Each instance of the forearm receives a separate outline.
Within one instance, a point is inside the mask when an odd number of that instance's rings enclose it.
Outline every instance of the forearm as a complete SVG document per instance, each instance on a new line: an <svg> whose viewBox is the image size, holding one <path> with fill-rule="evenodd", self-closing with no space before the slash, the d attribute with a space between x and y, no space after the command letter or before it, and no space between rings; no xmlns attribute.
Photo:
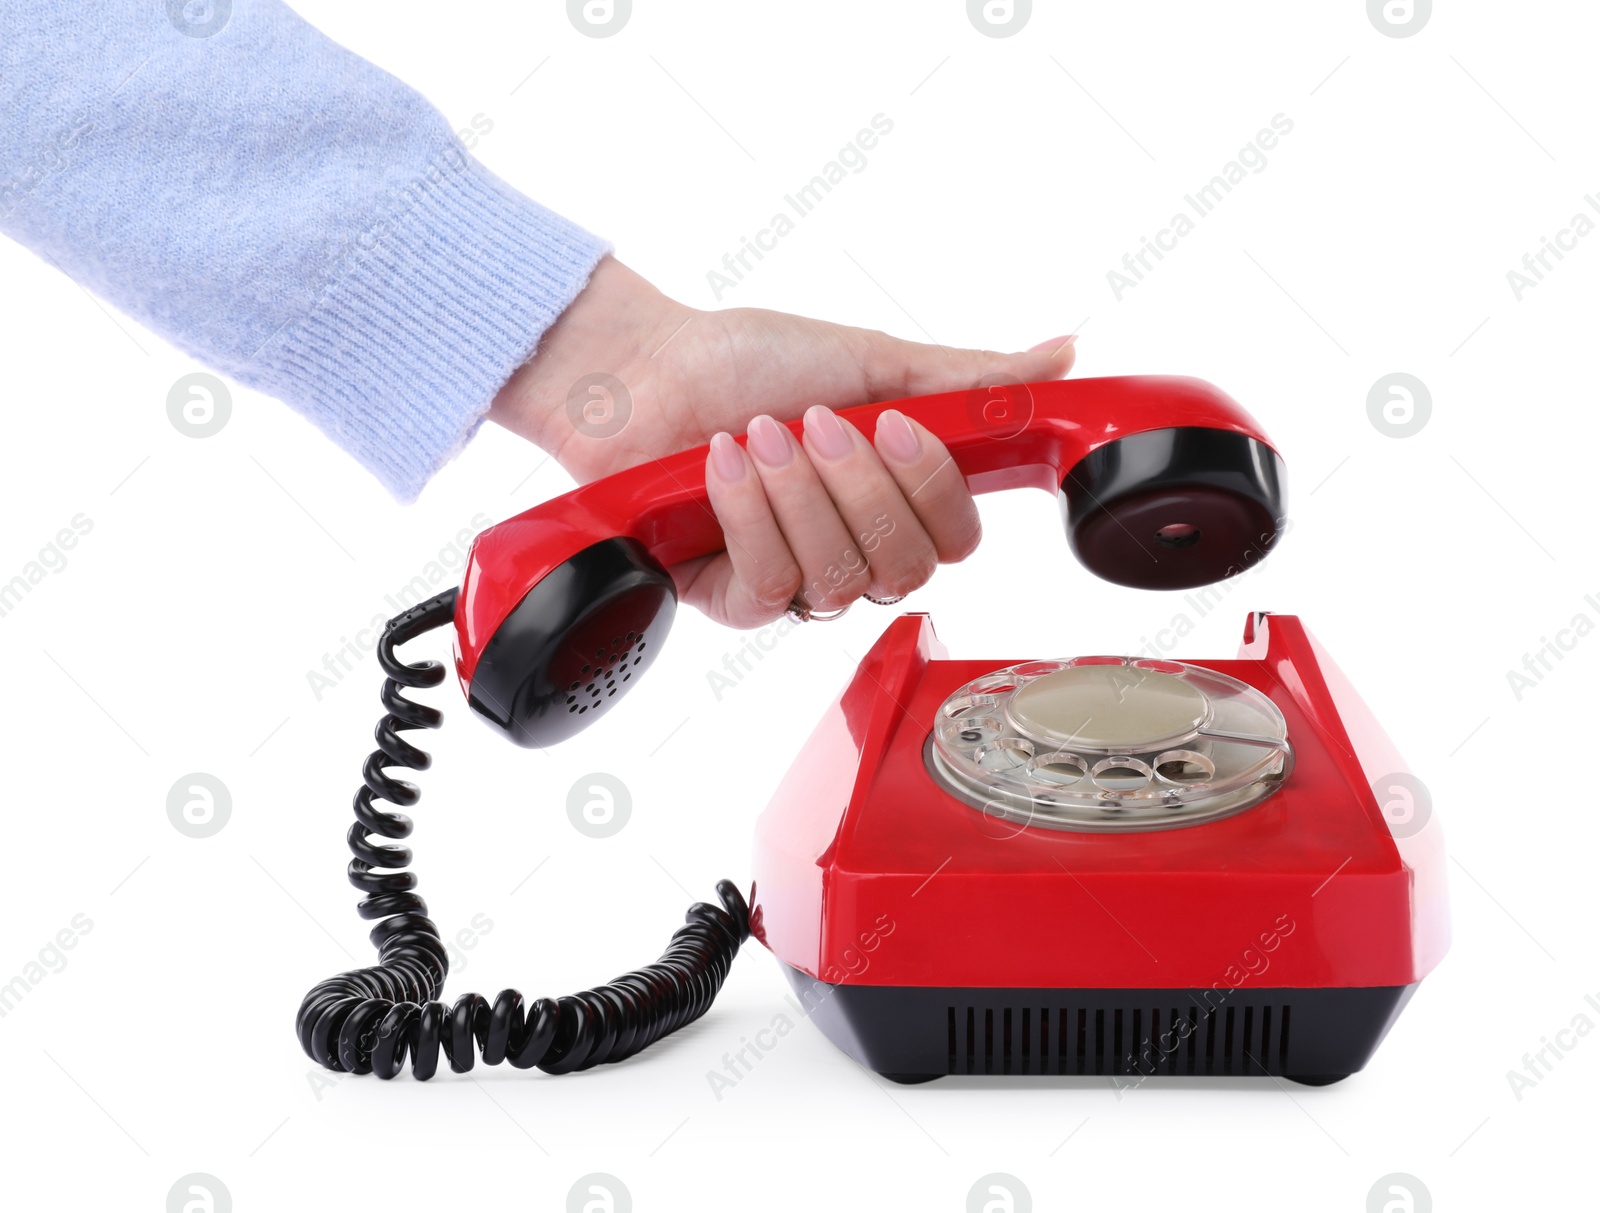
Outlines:
<svg viewBox="0 0 1600 1213"><path fill-rule="evenodd" d="M495 394L581 289L605 248L601 241L530 201L470 159L443 118L416 92L317 33L277 0L237 0L220 30L169 20L169 5L126 0L77 3L0 0L0 229L202 362L289 403L363 461L396 495L407 499L472 433Z"/></svg>

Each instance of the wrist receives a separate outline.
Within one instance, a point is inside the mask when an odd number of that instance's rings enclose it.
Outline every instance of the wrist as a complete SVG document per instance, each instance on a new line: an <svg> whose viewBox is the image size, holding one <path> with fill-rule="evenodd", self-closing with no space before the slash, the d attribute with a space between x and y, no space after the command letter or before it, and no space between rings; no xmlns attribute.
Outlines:
<svg viewBox="0 0 1600 1213"><path fill-rule="evenodd" d="M630 387L638 382L641 365L693 314L693 310L670 299L638 274L609 255L600 260L584 289L543 335L533 357L517 369L497 393L488 412L489 419L541 447L571 470L573 439L580 436L568 411L568 394L581 378L598 372L614 377Z"/></svg>

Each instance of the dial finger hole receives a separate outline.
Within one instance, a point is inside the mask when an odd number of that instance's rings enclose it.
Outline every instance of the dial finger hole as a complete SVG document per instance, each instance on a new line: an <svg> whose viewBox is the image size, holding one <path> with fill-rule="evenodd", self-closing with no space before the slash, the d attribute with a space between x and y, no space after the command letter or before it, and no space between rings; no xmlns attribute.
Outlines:
<svg viewBox="0 0 1600 1213"><path fill-rule="evenodd" d="M1212 760L1204 754L1189 750L1171 750L1158 755L1154 765L1155 776L1162 782L1179 786L1194 786L1208 781L1215 773L1215 766Z"/></svg>
<svg viewBox="0 0 1600 1213"><path fill-rule="evenodd" d="M1037 757L1028 764L1027 774L1038 781L1058 786L1065 786L1079 782L1087 776L1088 768L1083 758L1062 751Z"/></svg>
<svg viewBox="0 0 1600 1213"><path fill-rule="evenodd" d="M1002 726L997 718L976 716L955 720L942 721L940 727L947 741L961 746L972 747L989 743L1002 734Z"/></svg>
<svg viewBox="0 0 1600 1213"><path fill-rule="evenodd" d="M1013 671L1016 676L1021 678L1030 679L1057 672L1066 667L1059 661L1033 661L1016 666Z"/></svg>
<svg viewBox="0 0 1600 1213"><path fill-rule="evenodd" d="M1150 766L1138 759L1124 755L1107 757L1096 762L1090 771L1094 784L1104 791L1114 793L1133 792L1143 788L1150 782L1152 775Z"/></svg>
<svg viewBox="0 0 1600 1213"><path fill-rule="evenodd" d="M1003 694L1014 689L1016 684L1016 679L1009 671L978 679L969 684L969 688L973 693Z"/></svg>
<svg viewBox="0 0 1600 1213"><path fill-rule="evenodd" d="M996 696L975 694L952 697L942 705L942 711L946 717L954 719L964 718L973 714L991 711L998 703Z"/></svg>
<svg viewBox="0 0 1600 1213"><path fill-rule="evenodd" d="M1013 770L1026 765L1033 758L1033 744L1023 739L1007 737L981 748L977 756L977 763L986 770Z"/></svg>

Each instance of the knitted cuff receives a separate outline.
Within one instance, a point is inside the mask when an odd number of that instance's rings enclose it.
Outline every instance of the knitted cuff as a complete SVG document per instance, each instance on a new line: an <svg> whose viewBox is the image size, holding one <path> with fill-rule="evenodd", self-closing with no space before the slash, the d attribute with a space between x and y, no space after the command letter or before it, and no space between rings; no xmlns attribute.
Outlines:
<svg viewBox="0 0 1600 1213"><path fill-rule="evenodd" d="M424 485L475 433L496 392L531 355L541 336L584 287L608 244L515 191L458 148L447 148L406 193L401 213L363 233L309 317L268 342L256 359L255 373L363 463L401 501L414 500Z"/></svg>

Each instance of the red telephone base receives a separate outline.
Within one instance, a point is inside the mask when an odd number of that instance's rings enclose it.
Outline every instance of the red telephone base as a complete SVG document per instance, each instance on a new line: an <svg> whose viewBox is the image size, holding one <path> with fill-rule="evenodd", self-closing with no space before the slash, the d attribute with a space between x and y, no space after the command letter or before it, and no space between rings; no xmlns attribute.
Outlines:
<svg viewBox="0 0 1600 1213"><path fill-rule="evenodd" d="M757 827L751 930L785 965L807 1016L862 1065L900 1079L955 1074L1269 1074L1322 1083L1359 1070L1450 941L1442 828L1424 803L1405 821L1385 811L1412 776L1355 692L1294 616L1252 615L1238 660L1181 664L1084 657L1067 663L947 660L926 616L904 615L890 626L808 742ZM1136 723L1158 722L1157 748L1216 770L1185 789L1163 785L1155 756L1143 766L1144 791L1117 793L1114 776L1137 782L1138 746L1118 738L1114 709L1080 728L1077 700L1069 714L1079 756L1096 737L1108 756L1096 762L1047 748L1036 725L1059 690L1108 681L1088 666L1140 675ZM960 739L979 785L1017 743L1043 777L1082 774L1074 818L1053 790L1033 808L986 803L936 762L930 737ZM1258 748L1274 764L1250 800L1220 783L1227 747ZM1240 703L1280 730L1277 740L1224 719ZM1168 741L1175 707L1186 710L1200 703L1188 740ZM1153 670L1172 669L1202 686L1235 688L1211 698Z"/></svg>

